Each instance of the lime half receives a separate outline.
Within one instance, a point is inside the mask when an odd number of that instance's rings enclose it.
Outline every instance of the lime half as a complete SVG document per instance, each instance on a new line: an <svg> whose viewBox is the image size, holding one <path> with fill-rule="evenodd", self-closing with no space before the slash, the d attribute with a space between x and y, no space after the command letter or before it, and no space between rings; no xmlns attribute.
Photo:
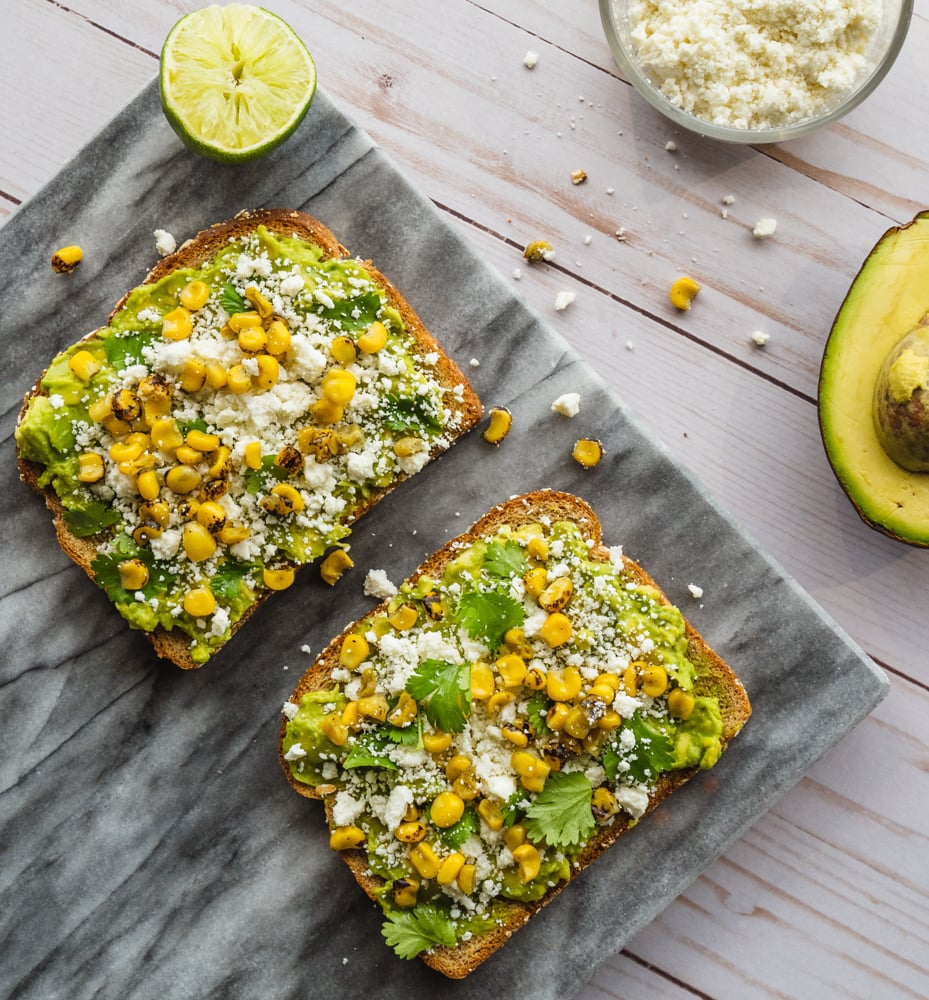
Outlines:
<svg viewBox="0 0 929 1000"><path fill-rule="evenodd" d="M214 5L187 14L176 23L165 40L160 59L160 89L163 108L168 120L183 142L197 153L220 161L239 162L261 157L286 139L295 129L308 110L316 89L316 67L304 43L284 20L261 8L244 4Z"/></svg>

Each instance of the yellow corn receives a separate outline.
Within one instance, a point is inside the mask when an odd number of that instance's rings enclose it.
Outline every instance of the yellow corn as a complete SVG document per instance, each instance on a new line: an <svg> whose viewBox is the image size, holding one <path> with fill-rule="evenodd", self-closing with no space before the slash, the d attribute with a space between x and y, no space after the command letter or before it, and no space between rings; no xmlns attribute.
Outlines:
<svg viewBox="0 0 929 1000"><path fill-rule="evenodd" d="M183 438L173 417L164 417L155 421L151 429L150 434L152 445L157 449L169 455L173 456L177 448L183 444Z"/></svg>
<svg viewBox="0 0 929 1000"><path fill-rule="evenodd" d="M335 828L331 833L329 844L332 849L339 851L356 848L363 844L366 838L364 831L353 825Z"/></svg>
<svg viewBox="0 0 929 1000"><path fill-rule="evenodd" d="M569 618L563 612L553 612L548 615L539 630L539 635L551 648L555 648L569 641L573 633L573 627Z"/></svg>
<svg viewBox="0 0 929 1000"><path fill-rule="evenodd" d="M502 829L504 822L504 815L498 804L489 799L483 798L477 807L477 812L491 830L496 831Z"/></svg>
<svg viewBox="0 0 929 1000"><path fill-rule="evenodd" d="M597 722L598 728L606 731L610 731L614 730L620 726L622 722L622 717L616 710L608 709Z"/></svg>
<svg viewBox="0 0 929 1000"><path fill-rule="evenodd" d="M651 697L659 697L667 691L668 683L668 677L667 672L661 665L655 664L650 664L642 671L641 686L643 693Z"/></svg>
<svg viewBox="0 0 929 1000"><path fill-rule="evenodd" d="M493 407L490 411L488 425L482 433L484 440L493 445L499 445L509 433L512 423L512 413L504 407Z"/></svg>
<svg viewBox="0 0 929 1000"><path fill-rule="evenodd" d="M111 397L111 407L113 415L120 420L128 422L136 420L141 414L141 401L138 395L127 387L113 393Z"/></svg>
<svg viewBox="0 0 929 1000"><path fill-rule="evenodd" d="M418 620L418 612L414 605L410 604L403 604L396 609L388 618L390 624L399 631L404 631L408 630L414 626Z"/></svg>
<svg viewBox="0 0 929 1000"><path fill-rule="evenodd" d="M284 357L290 349L292 341L291 334L285 323L280 319L275 319L269 325L266 332L267 336L267 351L277 359Z"/></svg>
<svg viewBox="0 0 929 1000"><path fill-rule="evenodd" d="M310 425L298 431L297 440L297 447L302 454L312 454L317 462L328 461L340 452L340 438L338 433L330 428L323 428Z"/></svg>
<svg viewBox="0 0 929 1000"><path fill-rule="evenodd" d="M402 842L407 843L419 843L425 836L427 827L422 821L410 821L401 823L394 831L395 837Z"/></svg>
<svg viewBox="0 0 929 1000"><path fill-rule="evenodd" d="M202 481L202 476L197 470L186 464L174 466L166 472L165 481L167 486L175 493L183 495L191 492L199 486Z"/></svg>
<svg viewBox="0 0 929 1000"><path fill-rule="evenodd" d="M441 621L444 617L444 610L441 596L435 591L425 594L422 600L424 609L428 617L434 621Z"/></svg>
<svg viewBox="0 0 929 1000"><path fill-rule="evenodd" d="M146 521L139 524L132 532L132 537L135 542L140 545L144 545L151 541L151 539L160 537L163 532L162 526L154 522Z"/></svg>
<svg viewBox="0 0 929 1000"><path fill-rule="evenodd" d="M338 746L344 745L348 738L348 728L336 712L330 712L320 721L320 729L329 741Z"/></svg>
<svg viewBox="0 0 929 1000"><path fill-rule="evenodd" d="M526 592L533 597L538 598L544 589L547 583L547 572L544 567L537 567L530 570L524 575L523 580Z"/></svg>
<svg viewBox="0 0 929 1000"><path fill-rule="evenodd" d="M377 693L372 695L358 699L358 709L360 715L369 718L374 719L379 722L385 722L389 708L385 694Z"/></svg>
<svg viewBox="0 0 929 1000"><path fill-rule="evenodd" d="M339 664L349 669L357 669L368 657L370 650L367 640L361 634L350 634L343 640L339 656Z"/></svg>
<svg viewBox="0 0 929 1000"><path fill-rule="evenodd" d="M546 686L547 676L545 671L537 667L533 667L528 670L523 682L524 686L531 690L537 691L544 690Z"/></svg>
<svg viewBox="0 0 929 1000"><path fill-rule="evenodd" d="M231 367L226 374L226 385L231 392L237 395L241 395L249 391L252 387L252 377L246 369L240 364L236 364Z"/></svg>
<svg viewBox="0 0 929 1000"><path fill-rule="evenodd" d="M183 528L182 543L188 558L195 562L199 562L210 558L216 550L217 543L207 529L197 522L188 522Z"/></svg>
<svg viewBox="0 0 929 1000"><path fill-rule="evenodd" d="M563 730L570 711L569 707L562 702L555 702L549 709L546 715L546 723L550 729L557 732Z"/></svg>
<svg viewBox="0 0 929 1000"><path fill-rule="evenodd" d="M180 341L188 338L192 331L192 320L190 312L184 306L179 306L162 317L162 335L167 339L173 341Z"/></svg>
<svg viewBox="0 0 929 1000"><path fill-rule="evenodd" d="M412 436L406 436L397 440L394 444L393 449L395 454L399 457L410 457L426 450L427 446L426 442L420 438Z"/></svg>
<svg viewBox="0 0 929 1000"><path fill-rule="evenodd" d="M280 373L280 368L278 360L273 356L269 354L262 354L257 357L258 373L255 377L255 383L259 389L265 390L269 390L277 383Z"/></svg>
<svg viewBox="0 0 929 1000"><path fill-rule="evenodd" d="M693 712L695 705L695 699L694 695L680 688L675 688L668 694L668 704L669 712L676 717L685 720L689 719Z"/></svg>
<svg viewBox="0 0 929 1000"><path fill-rule="evenodd" d="M570 709L564 723L564 731L577 739L585 739L589 734L591 727L591 723L583 709L579 706Z"/></svg>
<svg viewBox="0 0 929 1000"><path fill-rule="evenodd" d="M477 780L474 772L469 770L457 778L452 784L452 791L464 801L468 802L478 797L478 791Z"/></svg>
<svg viewBox="0 0 929 1000"><path fill-rule="evenodd" d="M467 895L470 895L474 889L476 873L476 865L469 863L464 863L461 868L458 875L457 882L458 888Z"/></svg>
<svg viewBox="0 0 929 1000"><path fill-rule="evenodd" d="M424 748L430 753L436 754L444 752L451 746L452 738L450 734L439 731L435 731L430 733L423 733L422 739Z"/></svg>
<svg viewBox="0 0 929 1000"><path fill-rule="evenodd" d="M436 875L436 881L441 885L449 885L455 882L465 862L464 855L457 851L444 858Z"/></svg>
<svg viewBox="0 0 929 1000"><path fill-rule="evenodd" d="M673 283L670 289L669 295L672 305L676 308L682 311L686 311L690 309L693 300L701 289L700 284L688 277L682 276Z"/></svg>
<svg viewBox="0 0 929 1000"><path fill-rule="evenodd" d="M636 697L638 686L638 668L646 665L635 661L626 668L623 674L623 690L626 695L630 697Z"/></svg>
<svg viewBox="0 0 929 1000"><path fill-rule="evenodd" d="M603 821L616 814L619 810L619 806L615 796L608 788L601 786L593 792L591 803L591 808L594 816L598 821Z"/></svg>
<svg viewBox="0 0 929 1000"><path fill-rule="evenodd" d="M357 701L352 701L347 703L340 716L340 721L348 728L356 728L360 720L360 715Z"/></svg>
<svg viewBox="0 0 929 1000"><path fill-rule="evenodd" d="M210 288L205 282L198 280L194 280L189 283L183 288L179 294L179 299L182 306L190 311L196 311L200 309L205 305L209 298L210 292Z"/></svg>
<svg viewBox="0 0 929 1000"><path fill-rule="evenodd" d="M537 559L544 562L548 557L549 551L549 545L546 539L539 536L534 536L528 542L526 548L526 554L531 558Z"/></svg>
<svg viewBox="0 0 929 1000"><path fill-rule="evenodd" d="M513 702L516 696L514 690L501 690L495 692L487 701L487 710L490 715L494 715L504 706Z"/></svg>
<svg viewBox="0 0 929 1000"><path fill-rule="evenodd" d="M357 353L355 345L351 338L346 335L341 335L334 338L330 346L330 351L333 357L338 363L343 365L353 363L357 358Z"/></svg>
<svg viewBox="0 0 929 1000"><path fill-rule="evenodd" d="M554 250L552 246L547 240L532 240L524 249L523 255L525 259L531 263L538 263L551 260L554 256Z"/></svg>
<svg viewBox="0 0 929 1000"><path fill-rule="evenodd" d="M295 577L295 571L293 567L281 567L283 568L271 569L267 568L263 570L263 583L269 590L276 591L281 591L287 589L293 584Z"/></svg>
<svg viewBox="0 0 929 1000"><path fill-rule="evenodd" d="M225 445L220 445L212 454L211 460L208 469L208 476L213 479L227 477L230 470L230 449Z"/></svg>
<svg viewBox="0 0 929 1000"><path fill-rule="evenodd" d="M324 582L332 586L341 578L345 571L353 567L354 563L345 550L341 549L336 549L323 560L320 566L320 575Z"/></svg>
<svg viewBox="0 0 929 1000"><path fill-rule="evenodd" d="M398 728L403 728L413 722L416 717L418 710L418 706L416 701L405 689L400 695L397 704L387 715L387 721L392 725Z"/></svg>
<svg viewBox="0 0 929 1000"><path fill-rule="evenodd" d="M166 501L154 499L140 504L139 510L140 516L145 520L152 521L162 527L166 527L170 519L170 508Z"/></svg>
<svg viewBox="0 0 929 1000"><path fill-rule="evenodd" d="M333 368L323 378L321 388L323 396L332 403L344 405L350 402L356 391L357 381L355 377L350 371L339 368Z"/></svg>
<svg viewBox="0 0 929 1000"><path fill-rule="evenodd" d="M206 361L204 366L206 383L213 389L216 390L223 388L228 384L228 374L222 363L216 360Z"/></svg>
<svg viewBox="0 0 929 1000"><path fill-rule="evenodd" d="M521 725L517 723L505 723L501 725L501 733L505 739L517 746L522 747L527 747L529 736L525 724Z"/></svg>
<svg viewBox="0 0 929 1000"><path fill-rule="evenodd" d="M92 483L100 481L103 477L105 473L103 457L96 453L83 453L78 457L79 467L78 480L85 483Z"/></svg>
<svg viewBox="0 0 929 1000"><path fill-rule="evenodd" d="M522 844L526 842L527 835L525 826L520 823L510 826L504 833L504 843L510 848L511 852Z"/></svg>
<svg viewBox="0 0 929 1000"><path fill-rule="evenodd" d="M143 446L140 442L127 440L121 442L117 442L112 445L109 450L109 455L112 460L117 463L130 462L137 458L142 454Z"/></svg>
<svg viewBox="0 0 929 1000"><path fill-rule="evenodd" d="M538 603L545 610L551 612L562 611L570 601L573 591L573 585L570 577L559 577L546 587L538 596Z"/></svg>
<svg viewBox="0 0 929 1000"><path fill-rule="evenodd" d="M191 466L196 466L203 458L203 454L196 449L185 444L178 447L175 452L175 459L180 463Z"/></svg>
<svg viewBox="0 0 929 1000"><path fill-rule="evenodd" d="M553 701L570 701L577 697L582 687L582 677L575 667L567 666L560 672L550 671L547 676L546 690L549 698Z"/></svg>
<svg viewBox="0 0 929 1000"><path fill-rule="evenodd" d="M70 357L68 364L70 371L83 381L88 381L102 368L102 363L90 351L81 349Z"/></svg>
<svg viewBox="0 0 929 1000"><path fill-rule="evenodd" d="M480 701L487 700L493 693L495 689L495 681L493 672L490 666L482 661L472 664L470 672L470 688L472 698Z"/></svg>
<svg viewBox="0 0 929 1000"><path fill-rule="evenodd" d="M375 320L368 328L366 332L359 337L357 341L357 347L362 351L366 353L376 353L385 347L388 339L388 332L384 324L379 321Z"/></svg>
<svg viewBox="0 0 929 1000"><path fill-rule="evenodd" d="M138 559L129 559L119 563L118 570L122 587L128 591L134 591L141 590L149 581L149 571L143 562Z"/></svg>
<svg viewBox="0 0 929 1000"><path fill-rule="evenodd" d="M342 418L344 414L344 406L334 402L327 398L323 397L312 404L311 408L311 412L316 421L322 424L333 424L339 422Z"/></svg>
<svg viewBox="0 0 929 1000"><path fill-rule="evenodd" d="M430 818L435 825L441 828L447 828L452 826L460 820L464 811L464 801L459 795L452 791L443 791L436 796L430 808Z"/></svg>
<svg viewBox="0 0 929 1000"><path fill-rule="evenodd" d="M146 500L154 500L159 496L160 488L157 476L153 469L147 469L139 473L136 482L136 487L141 497Z"/></svg>
<svg viewBox="0 0 929 1000"><path fill-rule="evenodd" d="M281 516L285 516L302 511L305 505L302 495L292 486L286 483L277 483L271 490L269 495L262 500L262 506L271 513Z"/></svg>
<svg viewBox="0 0 929 1000"><path fill-rule="evenodd" d="M201 504L196 513L196 520L209 531L214 534L220 530L226 521L226 513L223 507L219 504L213 501L206 501Z"/></svg>
<svg viewBox="0 0 929 1000"><path fill-rule="evenodd" d="M575 444L572 452L572 456L583 468L591 468L597 465L602 460L604 453L603 446L601 442L595 439L579 439Z"/></svg>
<svg viewBox="0 0 929 1000"><path fill-rule="evenodd" d="M429 879L435 878L442 864L430 844L426 841L422 841L410 849L408 855L410 862L423 878Z"/></svg>
<svg viewBox="0 0 929 1000"><path fill-rule="evenodd" d="M405 877L400 877L393 882L393 896L395 905L401 908L409 909L416 906L419 884L416 880Z"/></svg>
<svg viewBox="0 0 929 1000"><path fill-rule="evenodd" d="M257 312L251 311L234 313L230 317L227 324L230 330L237 335L245 329L262 327L261 318Z"/></svg>
<svg viewBox="0 0 929 1000"><path fill-rule="evenodd" d="M619 674L605 672L597 675L595 681L595 686L600 687L602 686L611 689L614 695L618 691L620 682Z"/></svg>
<svg viewBox="0 0 929 1000"><path fill-rule="evenodd" d="M219 531L217 537L220 542L225 545L231 546L243 541L248 538L250 534L250 530L246 525L238 524L231 524L227 521ZM284 587L271 587L271 589L284 589L291 584L287 583ZM293 579L293 574L291 570L290 575L291 583ZM286 573L287 571L279 570L278 573Z"/></svg>
<svg viewBox="0 0 929 1000"><path fill-rule="evenodd" d="M121 421L111 414L101 422L106 430L115 438L123 437L130 433L131 429L131 425L125 421Z"/></svg>
<svg viewBox="0 0 929 1000"><path fill-rule="evenodd" d="M282 469L290 475L294 475L303 470L304 464L304 459L299 449L291 445L287 445L281 449L275 457L274 462L277 467Z"/></svg>
<svg viewBox="0 0 929 1000"><path fill-rule="evenodd" d="M204 385L206 381L206 366L203 361L196 358L187 358L182 367L180 377L180 385L183 390L190 393L199 391Z"/></svg>
<svg viewBox="0 0 929 1000"><path fill-rule="evenodd" d="M238 344L243 352L251 354L256 354L266 349L267 345L267 336L264 330L261 326L249 326L243 328L237 335Z"/></svg>
<svg viewBox="0 0 929 1000"><path fill-rule="evenodd" d="M526 675L527 669L525 662L521 656L514 653L503 655L497 659L495 665L505 688L515 688L521 686Z"/></svg>
<svg viewBox="0 0 929 1000"><path fill-rule="evenodd" d="M456 754L450 758L446 765L445 772L447 780L452 783L471 768L472 764L471 758L462 754Z"/></svg>
<svg viewBox="0 0 929 1000"><path fill-rule="evenodd" d="M195 428L188 431L186 438L186 444L200 452L209 452L214 450L220 445L220 439L217 435L208 433Z"/></svg>
<svg viewBox="0 0 929 1000"><path fill-rule="evenodd" d="M112 408L110 395L106 395L98 398L88 407L88 413L91 419L96 422L101 422L112 415Z"/></svg>
<svg viewBox="0 0 929 1000"><path fill-rule="evenodd" d="M261 319L268 319L273 313L273 308L272 304L259 290L256 286L248 286L245 290L244 295L247 300L252 304Z"/></svg>
<svg viewBox="0 0 929 1000"><path fill-rule="evenodd" d="M70 245L61 248L54 253L51 258L51 264L56 273L69 273L74 270L81 261L83 257L83 253L82 248L78 245Z"/></svg>
<svg viewBox="0 0 929 1000"><path fill-rule="evenodd" d="M524 843L516 848L512 853L518 866L519 880L525 884L531 882L538 876L541 866L541 859L538 849L530 844Z"/></svg>
<svg viewBox="0 0 929 1000"><path fill-rule="evenodd" d="M245 465L252 470L260 470L262 466L261 444L258 440L247 443L244 450Z"/></svg>
<svg viewBox="0 0 929 1000"><path fill-rule="evenodd" d="M191 616L197 618L209 617L216 610L217 602L211 591L206 586L190 589L183 597L183 609Z"/></svg>

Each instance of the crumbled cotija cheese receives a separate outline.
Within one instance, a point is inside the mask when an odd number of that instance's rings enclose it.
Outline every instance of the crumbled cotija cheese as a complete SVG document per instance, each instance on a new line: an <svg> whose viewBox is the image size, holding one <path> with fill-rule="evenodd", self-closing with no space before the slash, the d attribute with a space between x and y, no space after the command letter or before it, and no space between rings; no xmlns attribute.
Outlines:
<svg viewBox="0 0 929 1000"><path fill-rule="evenodd" d="M645 73L669 100L695 116L719 125L752 129L772 128L807 119L835 104L872 65L867 55L872 37L880 24L882 10L880 0L636 0L628 9L632 40Z"/></svg>

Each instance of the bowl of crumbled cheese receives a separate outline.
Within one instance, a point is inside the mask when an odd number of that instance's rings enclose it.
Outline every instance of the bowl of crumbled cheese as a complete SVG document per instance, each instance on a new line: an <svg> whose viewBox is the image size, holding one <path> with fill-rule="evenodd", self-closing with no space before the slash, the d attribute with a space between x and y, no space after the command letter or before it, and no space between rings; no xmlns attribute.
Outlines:
<svg viewBox="0 0 929 1000"><path fill-rule="evenodd" d="M804 135L847 114L878 86L899 53L910 23L914 0L600 0L600 12L609 46L622 73L651 104L671 120L691 130L721 140L746 143L780 142Z"/></svg>

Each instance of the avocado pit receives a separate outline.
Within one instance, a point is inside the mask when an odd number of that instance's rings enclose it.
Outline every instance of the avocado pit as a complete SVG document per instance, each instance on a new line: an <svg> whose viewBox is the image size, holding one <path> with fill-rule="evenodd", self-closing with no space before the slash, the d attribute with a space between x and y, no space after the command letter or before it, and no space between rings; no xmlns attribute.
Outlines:
<svg viewBox="0 0 929 1000"><path fill-rule="evenodd" d="M929 329L927 316L919 326L907 333L886 356L877 374L873 399L873 412L875 428L879 442L889 457L904 469L916 472L929 471Z"/></svg>

